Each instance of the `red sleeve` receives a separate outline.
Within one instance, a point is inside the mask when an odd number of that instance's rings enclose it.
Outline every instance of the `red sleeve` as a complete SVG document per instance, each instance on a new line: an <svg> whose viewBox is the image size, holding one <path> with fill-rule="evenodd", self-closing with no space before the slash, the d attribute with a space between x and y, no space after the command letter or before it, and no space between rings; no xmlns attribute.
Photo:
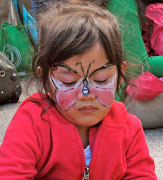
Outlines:
<svg viewBox="0 0 163 180"><path fill-rule="evenodd" d="M125 180L135 179L148 180L155 180L157 179L154 168L155 168L153 159L150 157L149 152L144 133L140 120L135 116L131 115L128 115L132 117L131 121L128 121L128 125L129 129L128 128L127 136L129 137L125 147L127 148L125 149L126 155L126 159L127 171L125 177L122 179Z"/></svg>
<svg viewBox="0 0 163 180"><path fill-rule="evenodd" d="M36 165L39 160L41 156L41 141L37 134L39 134L38 131L37 126L35 121L34 123L34 117L36 113L35 110L26 106L27 107L20 107L16 113L13 119L9 125L6 132L3 143L1 144L0 151L0 180L10 180L8 179L17 180L34 179L35 176L36 178L37 172Z"/></svg>

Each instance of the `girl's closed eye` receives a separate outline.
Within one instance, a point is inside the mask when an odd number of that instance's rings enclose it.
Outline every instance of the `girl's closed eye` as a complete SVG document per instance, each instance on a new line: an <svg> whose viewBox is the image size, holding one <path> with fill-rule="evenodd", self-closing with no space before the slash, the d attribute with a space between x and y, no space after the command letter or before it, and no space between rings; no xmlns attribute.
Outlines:
<svg viewBox="0 0 163 180"><path fill-rule="evenodd" d="M52 74L56 81L62 86L70 87L76 84L80 77L78 77L80 76L74 73L75 72L70 71L63 67L58 67L55 69L53 69Z"/></svg>
<svg viewBox="0 0 163 180"><path fill-rule="evenodd" d="M102 79L100 80L94 80L95 83L99 85L106 85L111 82L111 79L109 78L103 80Z"/></svg>
<svg viewBox="0 0 163 180"><path fill-rule="evenodd" d="M112 78L115 72L113 66L109 66L109 67L102 69L100 69L94 72L90 75L90 77L93 81L95 83L99 85L106 85L112 81Z"/></svg>
<svg viewBox="0 0 163 180"><path fill-rule="evenodd" d="M109 78L102 80L94 80L95 83L99 84L103 84L107 83L107 82Z"/></svg>
<svg viewBox="0 0 163 180"><path fill-rule="evenodd" d="M76 81L68 82L61 81L63 85L68 86L66 87L70 87L76 84Z"/></svg>

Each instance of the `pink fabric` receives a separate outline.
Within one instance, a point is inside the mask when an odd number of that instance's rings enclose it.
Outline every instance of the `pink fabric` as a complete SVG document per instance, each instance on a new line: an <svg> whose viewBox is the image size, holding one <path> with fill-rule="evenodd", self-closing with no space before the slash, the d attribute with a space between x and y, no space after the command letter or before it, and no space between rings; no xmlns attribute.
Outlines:
<svg viewBox="0 0 163 180"><path fill-rule="evenodd" d="M148 55L154 56L159 56L163 55L163 5L162 3L158 3L156 4L150 4L146 9L146 15L153 23L153 32L150 32L148 25L145 27L143 27L143 37L144 41L147 51Z"/></svg>
<svg viewBox="0 0 163 180"><path fill-rule="evenodd" d="M132 98L136 100L142 101L146 101L154 99L158 94L163 93L163 80L160 79L162 78L158 78L149 72L147 71L143 73L133 82L137 87L130 85L127 87L127 91Z"/></svg>

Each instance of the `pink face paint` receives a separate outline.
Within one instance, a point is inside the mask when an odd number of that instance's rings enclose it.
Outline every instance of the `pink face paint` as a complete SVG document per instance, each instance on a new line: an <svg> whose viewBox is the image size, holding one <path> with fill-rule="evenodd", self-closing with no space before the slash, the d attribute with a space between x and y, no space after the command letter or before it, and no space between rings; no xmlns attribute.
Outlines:
<svg viewBox="0 0 163 180"><path fill-rule="evenodd" d="M57 88L56 91L55 95L58 106L63 110L66 110L74 104L77 98L78 94L82 91L82 87L79 85L82 83L82 79L79 80L75 85L70 87L66 87L61 81L57 80L54 79L52 75L51 75L50 79L55 88Z"/></svg>
<svg viewBox="0 0 163 180"><path fill-rule="evenodd" d="M81 78L75 85L70 87L66 87L61 81L57 80L56 81L52 75L51 75L50 79L55 88L57 88L55 93L56 99L58 105L62 110L66 110L70 108L76 102L78 95L82 93L82 95L84 85L83 84L85 79ZM89 82L87 79L88 85L88 87L91 95L92 94L96 96L96 97L102 105L108 108L110 108L114 100L116 86L117 72L116 72L109 82L107 84L101 85L98 84L94 82Z"/></svg>
<svg viewBox="0 0 163 180"><path fill-rule="evenodd" d="M112 105L115 97L116 83L117 75L117 71L108 83L103 85L99 85L94 82L92 83L94 84L90 84L90 90L91 94L93 93L98 99L101 104L108 108L110 108Z"/></svg>

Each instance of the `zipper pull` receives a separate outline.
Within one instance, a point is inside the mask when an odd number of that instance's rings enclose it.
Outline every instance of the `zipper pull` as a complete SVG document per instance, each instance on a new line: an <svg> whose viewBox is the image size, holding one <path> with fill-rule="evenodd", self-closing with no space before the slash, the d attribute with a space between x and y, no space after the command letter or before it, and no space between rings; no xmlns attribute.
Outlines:
<svg viewBox="0 0 163 180"><path fill-rule="evenodd" d="M89 166L87 166L85 167L84 176L82 180L89 180Z"/></svg>

